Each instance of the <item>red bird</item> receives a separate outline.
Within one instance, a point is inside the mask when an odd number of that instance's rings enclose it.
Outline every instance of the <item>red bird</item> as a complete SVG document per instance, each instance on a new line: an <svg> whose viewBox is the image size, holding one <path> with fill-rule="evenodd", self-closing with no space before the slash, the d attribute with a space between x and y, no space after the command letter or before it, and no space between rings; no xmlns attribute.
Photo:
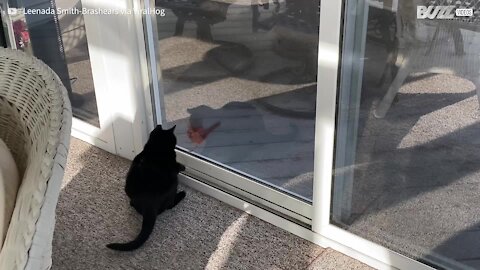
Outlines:
<svg viewBox="0 0 480 270"><path fill-rule="evenodd" d="M201 126L199 127L193 127L191 124L187 132L188 136L193 143L197 144L201 144L208 136L211 132L220 126L220 121L219 121L214 124L206 129Z"/></svg>

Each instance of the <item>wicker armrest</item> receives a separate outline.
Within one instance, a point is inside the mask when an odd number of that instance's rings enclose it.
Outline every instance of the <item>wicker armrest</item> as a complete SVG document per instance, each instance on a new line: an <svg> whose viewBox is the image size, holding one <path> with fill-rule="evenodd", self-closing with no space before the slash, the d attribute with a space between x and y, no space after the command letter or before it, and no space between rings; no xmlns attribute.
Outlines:
<svg viewBox="0 0 480 270"><path fill-rule="evenodd" d="M14 210L4 245L0 253L0 269L4 270L19 269L48 269L51 265L51 249L55 217L55 209L63 176L69 144L71 124L71 109L66 90L58 77L49 67L39 60L22 52L6 49L0 49L0 136L10 148L17 163L22 180Z"/></svg>

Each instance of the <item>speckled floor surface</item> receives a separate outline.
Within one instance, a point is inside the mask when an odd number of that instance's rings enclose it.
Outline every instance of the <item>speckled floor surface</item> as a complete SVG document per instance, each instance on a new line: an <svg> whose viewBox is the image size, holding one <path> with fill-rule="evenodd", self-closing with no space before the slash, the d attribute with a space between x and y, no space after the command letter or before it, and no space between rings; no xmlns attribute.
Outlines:
<svg viewBox="0 0 480 270"><path fill-rule="evenodd" d="M225 269L306 269L310 270L327 269L371 269L365 265L333 250L322 248L194 190L187 189L187 198L175 208L159 216L155 229L149 240L141 249L130 253L119 253L106 249L105 244L115 241L124 241L132 239L138 232L141 218L128 205L123 189L124 177L130 162L72 138L66 173L57 209L57 218L53 246L53 269Z"/></svg>
<svg viewBox="0 0 480 270"><path fill-rule="evenodd" d="M455 56L453 42L446 33L441 33L435 47L425 59L424 68L420 60L416 60L417 66L400 88L392 105L383 119L375 118L373 113L380 99L385 95L389 82L383 88L376 86L381 74L378 69L383 66L377 55L383 48L371 43L367 44L366 80L364 84L359 112L359 121L352 198L352 216L343 226L356 234L408 256L437 263L459 264L463 268L469 266L480 270L479 216L480 142L478 135L480 130L479 97L475 83L480 77L479 33L463 31L466 56ZM435 73L429 70L432 66L439 69L449 66L450 72Z"/></svg>

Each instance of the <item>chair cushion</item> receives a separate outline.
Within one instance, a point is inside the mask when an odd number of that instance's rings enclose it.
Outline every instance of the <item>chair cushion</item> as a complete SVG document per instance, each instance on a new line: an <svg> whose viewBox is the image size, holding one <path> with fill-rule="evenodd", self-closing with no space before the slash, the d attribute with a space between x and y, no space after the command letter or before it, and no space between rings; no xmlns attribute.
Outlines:
<svg viewBox="0 0 480 270"><path fill-rule="evenodd" d="M14 208L17 194L20 184L19 176L16 164L6 144L0 139L0 247L3 246L4 241Z"/></svg>

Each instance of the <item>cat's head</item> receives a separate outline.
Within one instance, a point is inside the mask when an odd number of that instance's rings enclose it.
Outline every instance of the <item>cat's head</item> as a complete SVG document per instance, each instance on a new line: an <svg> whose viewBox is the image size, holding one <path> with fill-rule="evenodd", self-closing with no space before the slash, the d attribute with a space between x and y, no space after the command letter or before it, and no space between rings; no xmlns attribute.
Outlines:
<svg viewBox="0 0 480 270"><path fill-rule="evenodd" d="M149 150L156 151L170 150L174 149L176 144L177 144L177 140L175 135L174 132L176 126L173 126L172 128L164 130L161 125L157 125L157 126L150 134L149 139L145 147L146 149L148 146Z"/></svg>

